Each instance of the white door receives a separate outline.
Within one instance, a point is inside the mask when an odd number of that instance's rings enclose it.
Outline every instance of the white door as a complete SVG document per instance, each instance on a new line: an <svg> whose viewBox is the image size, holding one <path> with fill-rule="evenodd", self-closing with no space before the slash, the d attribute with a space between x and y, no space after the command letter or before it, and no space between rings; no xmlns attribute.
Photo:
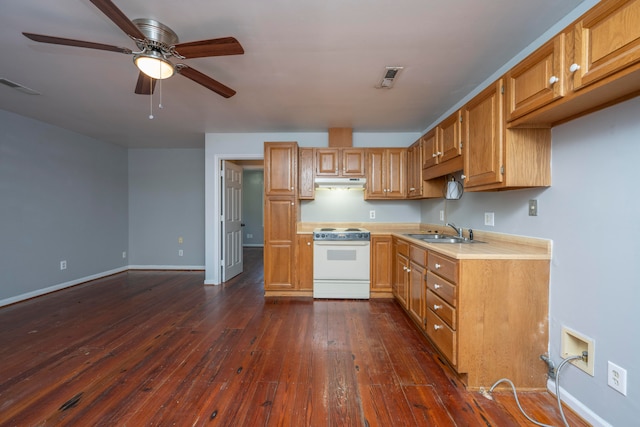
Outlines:
<svg viewBox="0 0 640 427"><path fill-rule="evenodd" d="M222 263L222 281L226 282L243 271L243 263L242 226L241 222L242 212L242 168L228 161L223 161L222 170L222 203L221 203L223 215L221 219L222 239L221 245Z"/></svg>

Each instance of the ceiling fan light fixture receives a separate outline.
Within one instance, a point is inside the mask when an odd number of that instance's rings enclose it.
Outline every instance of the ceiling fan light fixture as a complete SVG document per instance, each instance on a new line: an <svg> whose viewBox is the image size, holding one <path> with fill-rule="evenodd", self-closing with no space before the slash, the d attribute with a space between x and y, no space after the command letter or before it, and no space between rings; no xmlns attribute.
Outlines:
<svg viewBox="0 0 640 427"><path fill-rule="evenodd" d="M150 52L145 52L138 55L134 56L134 62L140 71L152 78L158 80L169 78L175 73L175 67L171 62L164 58L162 54L156 51L148 51Z"/></svg>

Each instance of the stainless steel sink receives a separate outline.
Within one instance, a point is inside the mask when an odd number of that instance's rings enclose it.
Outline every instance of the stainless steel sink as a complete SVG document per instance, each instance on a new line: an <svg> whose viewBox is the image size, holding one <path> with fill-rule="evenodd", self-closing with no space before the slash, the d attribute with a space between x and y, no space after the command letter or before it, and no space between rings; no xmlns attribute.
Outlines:
<svg viewBox="0 0 640 427"><path fill-rule="evenodd" d="M417 239L430 243L485 243L483 242L453 235L446 234L428 233L422 234L406 234L404 235L412 238Z"/></svg>

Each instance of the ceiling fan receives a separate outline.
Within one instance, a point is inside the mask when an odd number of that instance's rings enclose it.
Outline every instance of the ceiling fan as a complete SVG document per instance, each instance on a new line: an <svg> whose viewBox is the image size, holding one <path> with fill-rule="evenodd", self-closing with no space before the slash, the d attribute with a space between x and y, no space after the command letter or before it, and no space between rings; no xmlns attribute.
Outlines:
<svg viewBox="0 0 640 427"><path fill-rule="evenodd" d="M152 19L137 19L131 20L109 0L89 0L133 40L140 50L135 52L130 49L116 46L44 35L22 32L26 37L37 42L71 46L117 52L134 56L134 62L140 71L135 89L136 94L149 95L153 93L156 81L170 77L177 73L213 91L226 98L235 95L236 91L187 65L181 63L173 64L169 59L173 57L180 60L194 58L244 54L244 50L238 41L232 37L228 37L197 41L180 44L177 34L167 26Z"/></svg>

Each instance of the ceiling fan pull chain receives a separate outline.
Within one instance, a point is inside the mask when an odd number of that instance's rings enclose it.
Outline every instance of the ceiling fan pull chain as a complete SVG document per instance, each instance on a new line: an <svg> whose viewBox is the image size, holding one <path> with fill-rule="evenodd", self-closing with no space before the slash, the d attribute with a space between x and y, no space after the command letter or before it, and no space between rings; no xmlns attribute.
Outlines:
<svg viewBox="0 0 640 427"><path fill-rule="evenodd" d="M162 79L158 82L160 83L159 88L159 109L161 109L163 108L162 101Z"/></svg>
<svg viewBox="0 0 640 427"><path fill-rule="evenodd" d="M150 88L150 112L149 119L153 119L154 118L153 113L153 98L152 100L153 94L153 78L150 78L150 83L151 81Z"/></svg>

